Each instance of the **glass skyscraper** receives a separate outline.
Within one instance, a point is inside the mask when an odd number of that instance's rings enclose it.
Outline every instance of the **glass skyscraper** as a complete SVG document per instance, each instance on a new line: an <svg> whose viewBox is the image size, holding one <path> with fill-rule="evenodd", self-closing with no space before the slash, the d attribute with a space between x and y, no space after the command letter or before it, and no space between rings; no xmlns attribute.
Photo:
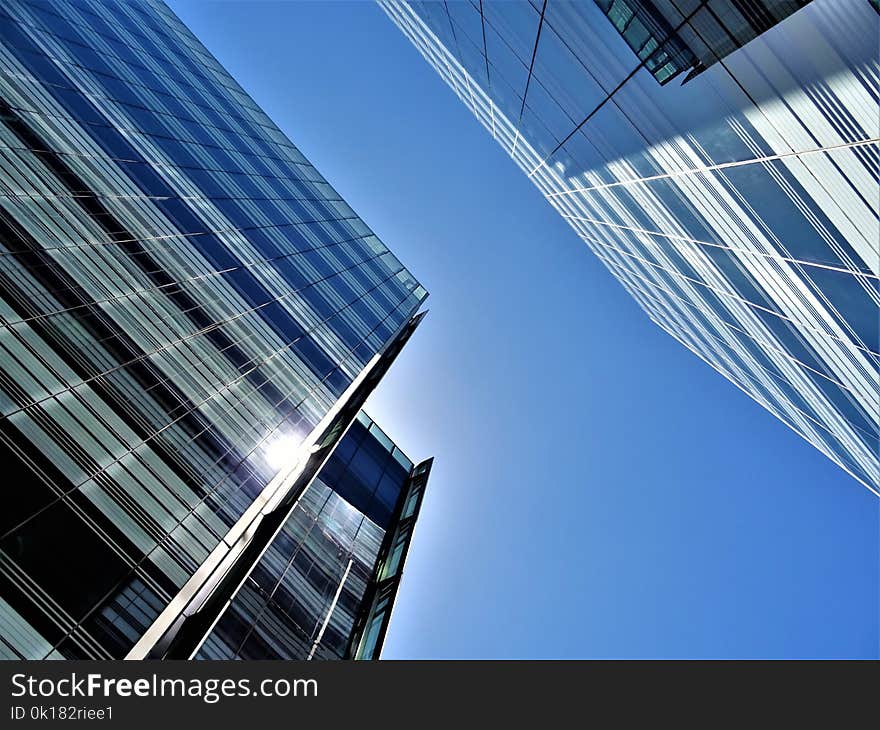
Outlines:
<svg viewBox="0 0 880 730"><path fill-rule="evenodd" d="M361 411L324 466L304 492L286 523L210 634L196 657L207 659L303 659L378 658L412 532L430 471L431 459L416 465Z"/></svg>
<svg viewBox="0 0 880 730"><path fill-rule="evenodd" d="M284 594L303 589L301 609L323 619L322 602L338 576L329 569L329 541L350 553L352 571L314 653L339 655L343 632L359 630L352 603L375 599L370 569L384 530L397 534L387 504L368 503L327 480L310 483L346 432L367 396L417 325L426 291L170 10L156 0L11 0L0 5L0 456L6 472L0 523L0 655L12 658L122 658L190 656L240 585L247 591L278 567L291 540L305 540L303 552L325 571L323 584L310 573L296 573ZM297 530L314 515L326 540L314 545ZM410 479L411 464L390 448L394 479ZM356 512L372 522L363 534L355 530ZM334 513L318 507L335 487Z"/></svg>
<svg viewBox="0 0 880 730"><path fill-rule="evenodd" d="M654 321L878 495L878 424L880 417L878 165L878 98L880 18L877 3L866 0L566 0L427 2L385 1L383 9Z"/></svg>

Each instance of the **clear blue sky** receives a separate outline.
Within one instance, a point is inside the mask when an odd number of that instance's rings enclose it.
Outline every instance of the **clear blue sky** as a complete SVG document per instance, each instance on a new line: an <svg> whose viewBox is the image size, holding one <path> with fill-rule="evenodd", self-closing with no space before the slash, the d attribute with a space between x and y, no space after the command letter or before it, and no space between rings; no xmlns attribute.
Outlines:
<svg viewBox="0 0 880 730"><path fill-rule="evenodd" d="M430 291L430 314L367 406L369 412L414 459L437 456L384 652L385 658L878 657L880 501L750 399L653 325L379 9L370 3L216 2L169 0L176 12Z"/></svg>

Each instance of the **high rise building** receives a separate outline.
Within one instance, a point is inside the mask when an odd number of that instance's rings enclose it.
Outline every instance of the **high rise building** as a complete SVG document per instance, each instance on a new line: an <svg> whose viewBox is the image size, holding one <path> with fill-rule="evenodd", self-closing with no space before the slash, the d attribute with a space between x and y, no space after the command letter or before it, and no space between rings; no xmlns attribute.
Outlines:
<svg viewBox="0 0 880 730"><path fill-rule="evenodd" d="M327 491L326 481L310 484L380 378L420 321L425 290L174 14L157 0L11 0L0 5L0 449L7 479L0 519L0 655L12 658L129 658L190 656L263 554L261 577L299 522ZM383 530L396 535L408 525L339 483L326 539L338 528L340 549L352 549L350 579L340 597L349 613L356 579L378 605L392 583L371 580L368 550ZM330 656L352 615L334 612L314 652ZM373 526L349 540L353 524L333 522L347 497ZM320 612L319 585L309 572L303 587L306 610ZM328 543L312 544L302 554L323 562ZM400 473L409 463L390 448Z"/></svg>
<svg viewBox="0 0 880 730"><path fill-rule="evenodd" d="M878 44L880 21L876 3L865 0L541 0L428 3L387 0L380 5L561 215L637 301L651 319L878 495L878 425L880 418L878 165Z"/></svg>
<svg viewBox="0 0 880 730"><path fill-rule="evenodd" d="M416 465L362 411L336 446L330 458L300 498L293 512L210 634L196 657L208 659L303 659L378 658L414 526L430 471L431 459Z"/></svg>

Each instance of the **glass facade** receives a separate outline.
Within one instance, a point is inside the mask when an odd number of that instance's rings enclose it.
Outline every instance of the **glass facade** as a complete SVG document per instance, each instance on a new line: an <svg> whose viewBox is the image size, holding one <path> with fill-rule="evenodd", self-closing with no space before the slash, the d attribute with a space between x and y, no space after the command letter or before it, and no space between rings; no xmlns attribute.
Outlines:
<svg viewBox="0 0 880 730"><path fill-rule="evenodd" d="M632 0L409 3L388 0L382 8L655 322L873 491L880 494L878 458L880 258L878 216L878 43L880 24L876 3L860 0L767 1L743 0Z"/></svg>
<svg viewBox="0 0 880 730"><path fill-rule="evenodd" d="M398 449L368 416L360 412L315 479L311 482L277 535L195 656L201 659L352 659L358 651L358 638L366 626L379 625L384 614L371 610L375 592L391 585L390 608L431 464L430 459L417 467ZM377 658L380 646L368 629L366 639L371 643L360 651L358 658Z"/></svg>
<svg viewBox="0 0 880 730"><path fill-rule="evenodd" d="M155 1L9 0L0 6L0 456L7 471L0 524L0 656L12 658L117 658L126 656L184 589L195 591L206 566L217 565L267 502L289 497L290 475L309 454L330 447L325 426L342 407L411 324L426 292L289 140L166 6ZM307 499L324 494L317 484Z"/></svg>
<svg viewBox="0 0 880 730"><path fill-rule="evenodd" d="M706 2L697 0L594 0L647 69L662 85L688 70L684 83L747 43L812 0L732 0L721 2Z"/></svg>

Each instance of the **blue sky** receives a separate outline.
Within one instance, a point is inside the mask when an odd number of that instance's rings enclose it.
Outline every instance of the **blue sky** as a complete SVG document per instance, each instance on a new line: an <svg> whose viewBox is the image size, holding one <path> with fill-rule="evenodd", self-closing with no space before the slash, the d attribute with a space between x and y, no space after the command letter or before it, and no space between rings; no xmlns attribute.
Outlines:
<svg viewBox="0 0 880 730"><path fill-rule="evenodd" d="M171 6L431 293L428 316L366 408L412 458L437 457L383 654L385 658L877 657L880 650L880 501L714 371L651 323L380 10L370 3L168 1Z"/></svg>

